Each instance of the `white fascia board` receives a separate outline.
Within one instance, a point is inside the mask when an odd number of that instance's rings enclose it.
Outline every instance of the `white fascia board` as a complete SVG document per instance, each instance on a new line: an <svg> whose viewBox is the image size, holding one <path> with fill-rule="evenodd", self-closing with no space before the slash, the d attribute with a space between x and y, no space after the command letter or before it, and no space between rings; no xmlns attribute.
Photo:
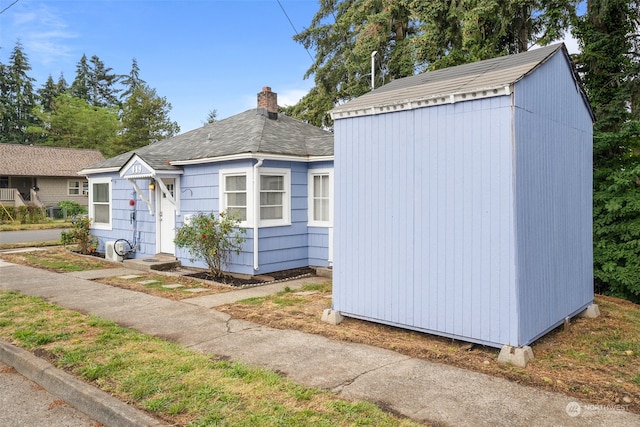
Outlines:
<svg viewBox="0 0 640 427"><path fill-rule="evenodd" d="M445 94L430 95L425 97L408 99L370 106L365 106L350 108L331 110L330 115L333 120L345 118L364 116L417 109L440 105L500 96L510 95L512 91L512 84L503 85Z"/></svg>
<svg viewBox="0 0 640 427"><path fill-rule="evenodd" d="M287 161L310 162L333 160L333 156L306 156L284 155L261 153L242 153L240 154L230 155L189 160L175 161L169 162L173 166L191 165L198 164L211 163L238 160L252 159L275 160Z"/></svg>
<svg viewBox="0 0 640 427"><path fill-rule="evenodd" d="M103 173L118 172L120 169L120 167L108 167L110 168L89 169L84 169L76 173L79 175L90 175L94 174Z"/></svg>

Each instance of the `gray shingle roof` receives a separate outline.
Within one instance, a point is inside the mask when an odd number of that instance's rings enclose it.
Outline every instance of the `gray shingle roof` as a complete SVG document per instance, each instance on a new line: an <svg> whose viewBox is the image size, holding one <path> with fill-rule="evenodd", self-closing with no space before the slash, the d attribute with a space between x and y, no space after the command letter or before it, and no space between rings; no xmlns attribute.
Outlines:
<svg viewBox="0 0 640 427"><path fill-rule="evenodd" d="M7 176L41 176L64 177L78 177L77 173L85 166L104 160L104 156L97 150L67 148L13 144L0 144L0 175Z"/></svg>
<svg viewBox="0 0 640 427"><path fill-rule="evenodd" d="M418 101L442 99L446 103L453 94L481 93L485 91L484 96L491 96L494 90L513 84L531 72L558 51L561 50L569 57L562 43L531 50L525 52L428 72L417 75L395 80L368 93L335 108L331 112L334 119L343 116L350 112L357 115L365 113L365 109L374 107L379 108L402 103L414 103Z"/></svg>
<svg viewBox="0 0 640 427"><path fill-rule="evenodd" d="M122 167L135 153L156 170L171 170L176 168L167 162L185 162L247 153L258 154L297 156L302 158L312 156L333 156L333 134L311 125L280 114L276 120L272 120L253 109L176 136L106 160L88 167L87 169L96 169Z"/></svg>

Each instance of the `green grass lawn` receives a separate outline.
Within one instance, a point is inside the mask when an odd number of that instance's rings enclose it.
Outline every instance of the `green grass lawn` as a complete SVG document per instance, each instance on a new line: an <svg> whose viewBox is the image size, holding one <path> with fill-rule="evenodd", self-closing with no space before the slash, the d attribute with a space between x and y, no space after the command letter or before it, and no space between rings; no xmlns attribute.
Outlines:
<svg viewBox="0 0 640 427"><path fill-rule="evenodd" d="M326 426L410 426L419 424L387 414L371 403L344 401L327 391L301 386L271 371L198 353L175 344L128 329L122 328L111 322L58 307L35 297L28 297L15 292L0 292L0 338L46 357L56 365L78 376L125 401L133 404L174 425L203 426L218 425L231 426L296 426L303 425Z"/></svg>

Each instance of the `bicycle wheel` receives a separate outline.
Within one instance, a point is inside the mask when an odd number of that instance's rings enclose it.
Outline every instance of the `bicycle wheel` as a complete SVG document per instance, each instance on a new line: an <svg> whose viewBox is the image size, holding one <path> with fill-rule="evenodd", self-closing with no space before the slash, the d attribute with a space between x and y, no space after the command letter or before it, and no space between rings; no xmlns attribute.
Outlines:
<svg viewBox="0 0 640 427"><path fill-rule="evenodd" d="M114 246L114 250L117 255L122 257L126 257L130 254L132 250L132 246L130 242L125 239L119 239L115 241Z"/></svg>

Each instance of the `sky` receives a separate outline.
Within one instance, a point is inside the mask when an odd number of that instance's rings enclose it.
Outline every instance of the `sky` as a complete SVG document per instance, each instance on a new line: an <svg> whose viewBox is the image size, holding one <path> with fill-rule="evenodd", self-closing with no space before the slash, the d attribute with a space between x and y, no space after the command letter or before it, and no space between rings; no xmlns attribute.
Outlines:
<svg viewBox="0 0 640 427"><path fill-rule="evenodd" d="M277 93L279 106L294 105L313 85L313 78L304 80L304 75L312 63L311 57L302 45L293 41L294 30L289 18L298 32L309 26L318 8L317 0L181 0L20 0L0 15L0 61L5 64L17 41L21 42L32 68L29 74L36 79L35 87L40 89L50 74L56 82L61 72L69 84L75 79L76 66L84 53L89 57L96 55L117 74L127 74L131 71L132 58L136 58L143 79L173 106L169 116L179 124L183 132L202 126L211 110L217 110L217 118L222 119L255 107L257 94L266 85ZM16 0L0 0L0 11L11 5Z"/></svg>
<svg viewBox="0 0 640 427"><path fill-rule="evenodd" d="M173 106L169 116L180 125L181 133L202 126L211 110L216 110L218 120L256 107L256 95L267 85L277 94L279 106L293 105L313 87L313 77L304 80L304 75L312 64L313 51L309 52L300 44L293 41L294 34L308 28L319 7L317 0L20 0L0 0L0 62L6 63L17 41L21 42L32 69L29 74L36 79L35 87L40 89L50 74L56 82L62 72L69 85L75 77L76 66L84 53L88 58L95 55L116 74L129 74L133 57L137 60L141 77ZM577 52L577 43L570 39L566 41L570 53Z"/></svg>

